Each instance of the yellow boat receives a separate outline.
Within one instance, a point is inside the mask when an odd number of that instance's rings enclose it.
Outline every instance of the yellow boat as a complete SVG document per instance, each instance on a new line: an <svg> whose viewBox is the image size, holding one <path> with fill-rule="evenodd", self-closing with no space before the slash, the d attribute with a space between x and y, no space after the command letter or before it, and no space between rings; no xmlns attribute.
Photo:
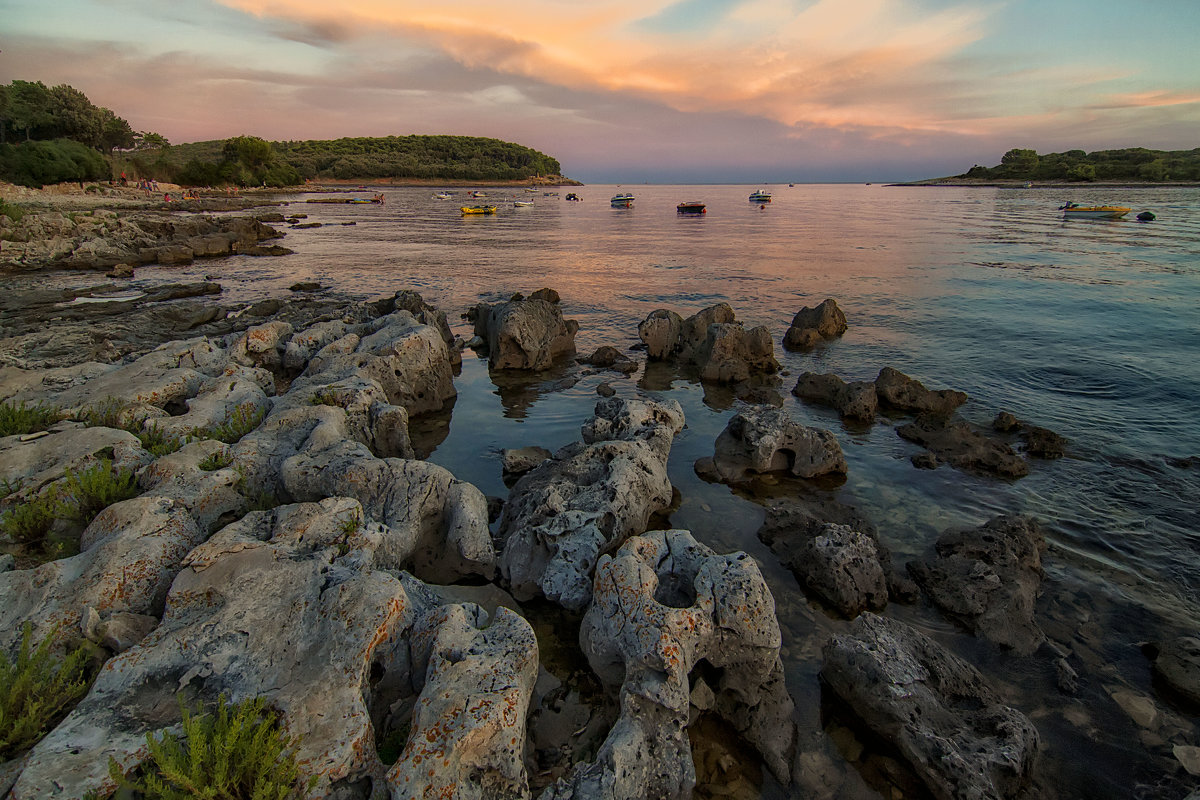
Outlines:
<svg viewBox="0 0 1200 800"><path fill-rule="evenodd" d="M1131 209L1127 207L1105 206L1082 206L1072 203L1068 203L1058 209L1063 212L1065 218L1108 218L1117 219L1129 213Z"/></svg>
<svg viewBox="0 0 1200 800"><path fill-rule="evenodd" d="M463 215L495 214L497 210L496 206L464 206L459 209Z"/></svg>

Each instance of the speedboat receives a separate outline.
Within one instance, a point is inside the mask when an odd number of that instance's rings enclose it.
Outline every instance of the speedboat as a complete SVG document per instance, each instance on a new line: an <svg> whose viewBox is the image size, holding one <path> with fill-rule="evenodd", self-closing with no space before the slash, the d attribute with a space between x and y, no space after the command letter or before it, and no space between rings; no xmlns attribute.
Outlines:
<svg viewBox="0 0 1200 800"><path fill-rule="evenodd" d="M613 207L617 207L630 208L635 200L634 195L630 193L618 193L611 198L610 202Z"/></svg>
<svg viewBox="0 0 1200 800"><path fill-rule="evenodd" d="M460 210L463 215L476 215L495 214L497 210L496 206L485 206L480 205L476 206L466 206L460 207Z"/></svg>
<svg viewBox="0 0 1200 800"><path fill-rule="evenodd" d="M478 190L474 190L469 192L469 196L473 198L483 198L487 196L485 192Z"/></svg>
<svg viewBox="0 0 1200 800"><path fill-rule="evenodd" d="M1083 206L1068 202L1058 209L1063 212L1065 218L1103 218L1118 219L1129 213L1132 208L1112 206Z"/></svg>
<svg viewBox="0 0 1200 800"><path fill-rule="evenodd" d="M687 201L677 204L677 213L682 214L702 214L706 213L706 207L705 203L698 201Z"/></svg>
<svg viewBox="0 0 1200 800"><path fill-rule="evenodd" d="M436 199L442 200L451 199L452 195L448 192L437 192L432 196Z"/></svg>
<svg viewBox="0 0 1200 800"><path fill-rule="evenodd" d="M535 204L531 201L525 201L517 200L513 202L514 207L531 207Z"/></svg>
<svg viewBox="0 0 1200 800"><path fill-rule="evenodd" d="M750 202L769 203L772 199L772 195L770 192L763 190L757 190L748 197Z"/></svg>

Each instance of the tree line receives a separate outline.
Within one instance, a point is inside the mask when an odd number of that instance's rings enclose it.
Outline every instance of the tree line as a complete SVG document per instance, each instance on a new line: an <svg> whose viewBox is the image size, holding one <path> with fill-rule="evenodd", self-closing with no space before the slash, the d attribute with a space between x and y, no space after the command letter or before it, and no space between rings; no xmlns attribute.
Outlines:
<svg viewBox="0 0 1200 800"><path fill-rule="evenodd" d="M1040 181L1062 180L1079 182L1124 180L1158 182L1181 181L1200 181L1200 148L1184 151L1168 151L1134 148L1095 151L1089 153L1079 150L1040 155L1035 150L1016 148L1005 153L1000 164L994 167L975 166L957 178L992 180L996 179Z"/></svg>
<svg viewBox="0 0 1200 800"><path fill-rule="evenodd" d="M40 82L16 80L0 87L0 180L31 186L68 181L106 181L125 174L131 181L144 178L190 186L288 186L321 179L365 180L414 179L477 181L517 181L539 176L559 178L561 166L557 160L529 147L490 138L442 135L421 135L273 142L252 136L171 146L166 138L154 132L135 132L128 122L108 109L93 105L83 92L66 85L47 87Z"/></svg>

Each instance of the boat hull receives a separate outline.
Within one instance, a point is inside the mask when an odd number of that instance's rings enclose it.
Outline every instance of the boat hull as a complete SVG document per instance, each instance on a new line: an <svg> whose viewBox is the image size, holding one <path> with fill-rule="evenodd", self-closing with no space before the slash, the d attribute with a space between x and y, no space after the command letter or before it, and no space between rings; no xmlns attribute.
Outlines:
<svg viewBox="0 0 1200 800"><path fill-rule="evenodd" d="M495 214L497 209L493 206L478 206L474 207L460 207L460 210L463 215L486 215Z"/></svg>
<svg viewBox="0 0 1200 800"><path fill-rule="evenodd" d="M1123 207L1106 207L1084 207L1067 209L1063 209L1064 217L1070 219L1074 218L1079 219L1102 219L1106 218L1111 219L1117 219L1122 217L1129 213L1132 209Z"/></svg>

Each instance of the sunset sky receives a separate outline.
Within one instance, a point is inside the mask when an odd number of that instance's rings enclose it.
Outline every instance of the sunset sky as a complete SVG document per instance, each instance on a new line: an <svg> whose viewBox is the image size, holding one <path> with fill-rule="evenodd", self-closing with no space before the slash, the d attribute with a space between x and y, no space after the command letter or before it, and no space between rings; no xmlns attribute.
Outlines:
<svg viewBox="0 0 1200 800"><path fill-rule="evenodd" d="M159 132L175 143L251 134L274 140L440 133L487 136L519 142L559 158L567 175L589 182L753 182L911 179L960 173L975 164L994 165L1012 146L1051 151L1139 146L1184 150L1200 146L1200 0L525 0L490 2L355 0L0 0L0 84L17 79L72 85L129 121L135 130Z"/></svg>

